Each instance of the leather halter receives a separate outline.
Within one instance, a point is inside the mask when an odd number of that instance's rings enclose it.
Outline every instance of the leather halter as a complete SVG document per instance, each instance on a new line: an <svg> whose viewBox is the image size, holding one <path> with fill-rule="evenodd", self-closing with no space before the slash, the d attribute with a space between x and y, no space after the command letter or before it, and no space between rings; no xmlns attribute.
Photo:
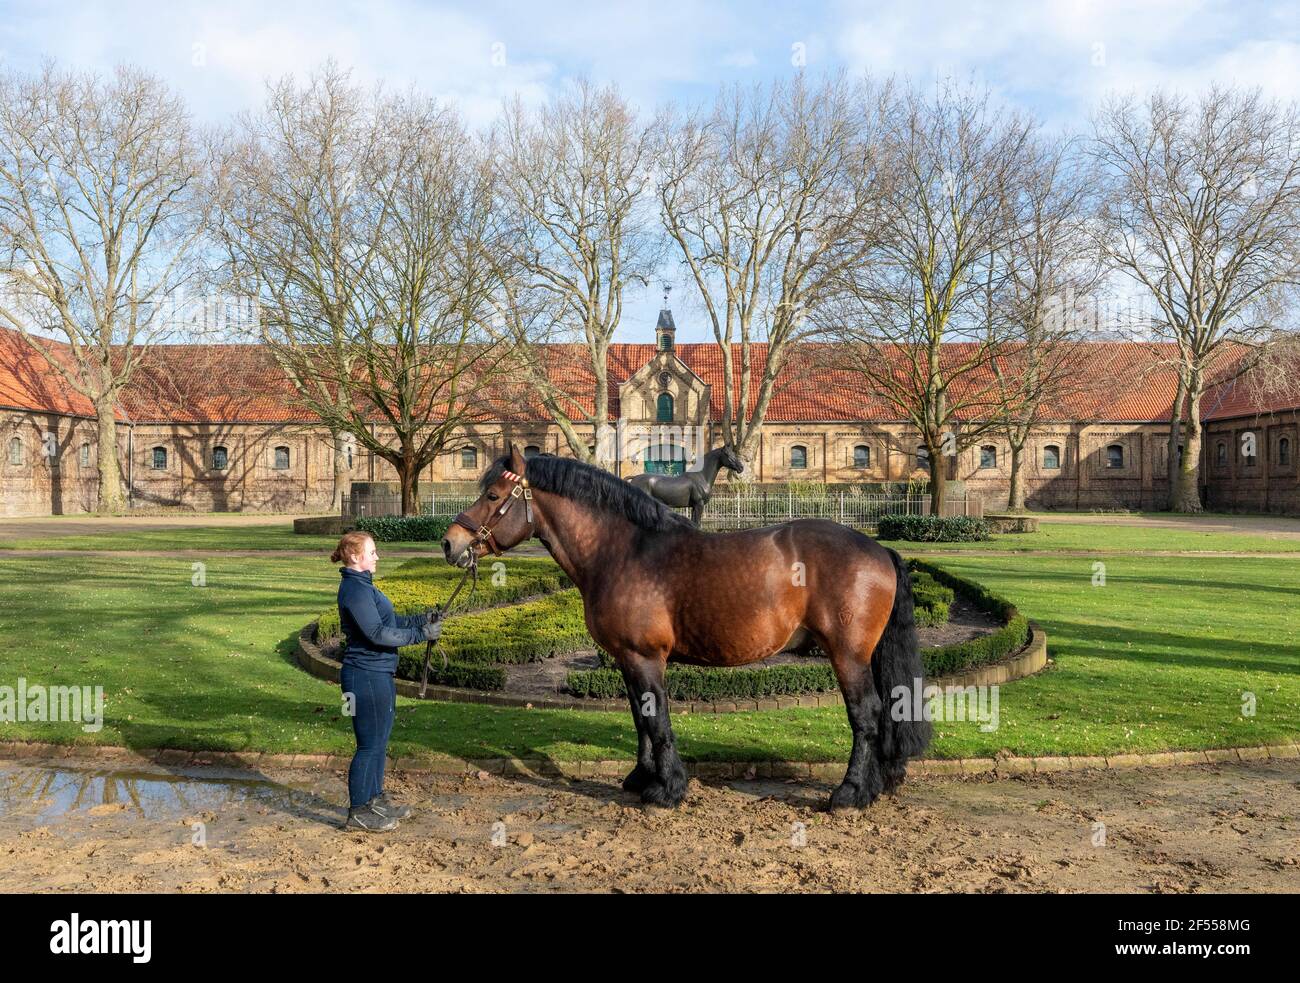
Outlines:
<svg viewBox="0 0 1300 983"><path fill-rule="evenodd" d="M533 521L532 502L532 491L526 478L507 470L503 475L508 479L515 482L515 486L496 511L492 513L484 523L479 526L470 520L464 510L451 521L455 525L459 525L475 535L466 548L470 550L480 544L485 544L495 556L502 556L503 552L495 541L493 530L505 515L516 500L522 497L525 504L526 518L530 528L529 538L531 538Z"/></svg>

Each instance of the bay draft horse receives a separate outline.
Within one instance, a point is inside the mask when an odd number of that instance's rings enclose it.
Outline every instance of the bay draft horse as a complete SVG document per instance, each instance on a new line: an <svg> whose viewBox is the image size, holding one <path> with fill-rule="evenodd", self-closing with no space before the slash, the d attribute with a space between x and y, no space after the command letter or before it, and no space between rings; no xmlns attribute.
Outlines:
<svg viewBox="0 0 1300 983"><path fill-rule="evenodd" d="M481 497L455 519L441 545L449 563L466 568L490 552L497 555L536 536L581 592L589 634L615 660L624 678L639 741L637 765L622 784L649 805L676 806L685 796L688 778L675 746L664 683L667 662L723 667L753 663L778 652L807 652L815 645L829 656L842 692L853 737L847 773L830 798L831 809L863 807L904 781L907 761L925 748L931 732L927 719L912 720L913 692L923 682L909 573L899 556L861 533L828 520L799 519L764 528L725 533L706 533L641 491L601 469L571 459L539 454L526 461L514 445L481 476Z"/></svg>

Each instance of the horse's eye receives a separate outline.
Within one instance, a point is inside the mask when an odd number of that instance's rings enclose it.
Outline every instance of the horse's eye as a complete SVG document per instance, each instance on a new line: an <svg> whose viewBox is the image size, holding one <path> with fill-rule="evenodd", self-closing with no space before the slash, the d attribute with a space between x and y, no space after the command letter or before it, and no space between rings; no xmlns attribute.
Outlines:
<svg viewBox="0 0 1300 983"><path fill-rule="evenodd" d="M495 502L499 497L496 493L490 492L487 495L487 500Z"/></svg>

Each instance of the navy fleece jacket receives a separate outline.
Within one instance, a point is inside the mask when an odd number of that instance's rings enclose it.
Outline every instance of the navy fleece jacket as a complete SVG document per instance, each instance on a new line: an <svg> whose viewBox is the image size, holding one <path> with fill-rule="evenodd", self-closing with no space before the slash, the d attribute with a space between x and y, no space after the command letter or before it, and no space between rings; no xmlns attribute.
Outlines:
<svg viewBox="0 0 1300 983"><path fill-rule="evenodd" d="M425 641L421 627L426 620L423 614L405 616L397 615L391 602L373 583L371 573L342 568L338 597L339 614L346 643L341 662L358 668L394 674L398 665L397 648Z"/></svg>

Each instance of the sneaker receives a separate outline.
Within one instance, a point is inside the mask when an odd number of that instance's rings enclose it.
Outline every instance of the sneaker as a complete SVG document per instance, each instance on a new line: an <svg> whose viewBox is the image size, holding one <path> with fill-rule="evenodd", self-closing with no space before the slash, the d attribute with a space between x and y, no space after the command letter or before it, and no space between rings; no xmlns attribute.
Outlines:
<svg viewBox="0 0 1300 983"><path fill-rule="evenodd" d="M409 806L391 801L382 792L371 800L369 807L380 815L398 820L407 818L413 813Z"/></svg>
<svg viewBox="0 0 1300 983"><path fill-rule="evenodd" d="M369 805L349 808L345 829L357 829L369 832L384 832L396 829L399 825L398 819L380 812Z"/></svg>

